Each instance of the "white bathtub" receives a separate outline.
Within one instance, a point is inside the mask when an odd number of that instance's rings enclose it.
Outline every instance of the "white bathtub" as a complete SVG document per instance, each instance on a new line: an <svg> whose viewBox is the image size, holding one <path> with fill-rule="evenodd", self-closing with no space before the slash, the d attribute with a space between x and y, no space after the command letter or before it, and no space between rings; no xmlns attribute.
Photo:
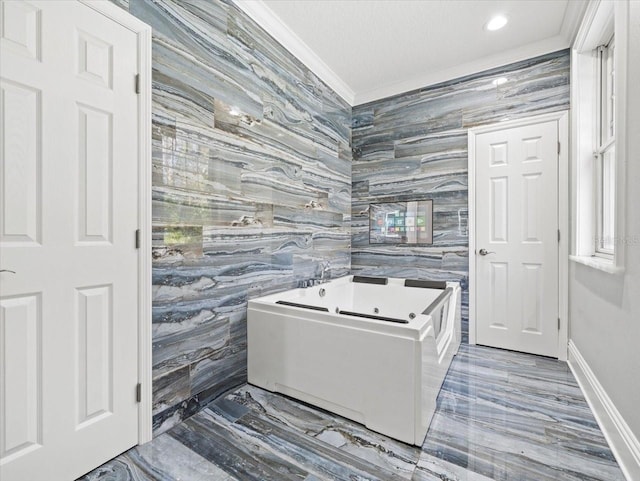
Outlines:
<svg viewBox="0 0 640 481"><path fill-rule="evenodd" d="M407 280L407 284L417 284L421 287L406 287L405 279L347 276L324 284L280 293L250 300L248 304L248 382L273 392L279 392L361 423L370 429L410 444L422 445L436 406L436 398L451 361L458 349L460 341L460 288L458 283L433 283ZM373 316L378 318L366 318L359 315Z"/></svg>

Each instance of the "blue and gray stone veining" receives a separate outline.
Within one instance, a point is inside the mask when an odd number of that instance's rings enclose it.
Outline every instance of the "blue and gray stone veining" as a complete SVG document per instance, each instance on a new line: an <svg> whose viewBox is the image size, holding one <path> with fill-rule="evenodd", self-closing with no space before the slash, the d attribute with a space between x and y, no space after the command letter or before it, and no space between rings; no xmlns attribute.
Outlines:
<svg viewBox="0 0 640 481"><path fill-rule="evenodd" d="M153 357L154 441L133 449L85 476L84 480L205 480L273 479L496 480L623 480L621 473L569 370L563 362L463 345L440 392L437 411L422 449L396 442L352 422L279 395L241 384L246 381L246 309L247 299L354 272L462 282L464 319L468 318L468 255L467 128L483 124L569 108L569 54L558 52L352 108L228 0L205 2L165 0L112 0L153 27ZM369 245L368 239L368 203L415 199L434 198L434 244L426 248ZM496 87L491 82L504 75L509 81Z"/></svg>
<svg viewBox="0 0 640 481"><path fill-rule="evenodd" d="M463 286L463 329L466 333L468 258L467 129L476 125L568 108L568 52L559 52L352 108L229 0L202 2L166 0L123 0L117 3L153 27L152 123L153 171L153 326L154 396L154 422L158 433L201 408L216 394L244 382L246 374L246 309L247 299L355 272L443 280L459 280ZM431 197L434 201L434 246L420 249L368 244L368 203L378 201L404 200ZM491 81L504 75L509 81L495 88Z"/></svg>
<svg viewBox="0 0 640 481"><path fill-rule="evenodd" d="M422 447L408 445L371 431L359 424L284 396L246 385L220 396L188 420L177 425L171 416L164 423L172 427L148 444L136 447L85 476L82 481L202 480L303 480L510 481L624 481L624 477L567 364L547 358L477 346L463 345L451 365L438 399L438 406ZM191 412L195 403L184 402L174 410L175 418ZM212 368L210 361L202 362L202 371Z"/></svg>
<svg viewBox="0 0 640 481"><path fill-rule="evenodd" d="M252 297L290 288L311 281L323 272L334 277L350 272L351 148L351 107L230 1L118 0L118 4L153 28L152 63L153 354L154 426L156 435L198 411L217 395L246 381L246 303Z"/></svg>
<svg viewBox="0 0 640 481"><path fill-rule="evenodd" d="M353 148L351 229L352 235L351 266L354 273L462 281L463 341L468 333L468 204L467 129L498 121L569 109L569 52L564 50L355 107L352 113L352 144ZM433 247L417 249L403 246L371 245L368 241L368 204L374 202L389 202L430 197L434 202ZM507 82L496 86L492 82L499 77L507 77Z"/></svg>

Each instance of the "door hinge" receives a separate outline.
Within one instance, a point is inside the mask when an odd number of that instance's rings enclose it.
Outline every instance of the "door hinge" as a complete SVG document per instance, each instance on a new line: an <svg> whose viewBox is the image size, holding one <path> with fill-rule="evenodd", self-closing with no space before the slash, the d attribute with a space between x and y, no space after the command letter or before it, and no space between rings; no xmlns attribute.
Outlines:
<svg viewBox="0 0 640 481"><path fill-rule="evenodd" d="M558 228L557 235L558 239L558 243L560 243L561 239L561 233L559 229Z"/></svg>
<svg viewBox="0 0 640 481"><path fill-rule="evenodd" d="M561 321L559 317L558 319L558 330L560 330L561 326Z"/></svg>
<svg viewBox="0 0 640 481"><path fill-rule="evenodd" d="M140 74L136 74L135 77L135 92L136 94L140 94L141 87L140 82Z"/></svg>
<svg viewBox="0 0 640 481"><path fill-rule="evenodd" d="M557 144L557 153L560 154L561 150L561 144L559 141Z"/></svg>
<svg viewBox="0 0 640 481"><path fill-rule="evenodd" d="M136 387L136 402L140 403L142 400L142 388L141 383L138 383Z"/></svg>
<svg viewBox="0 0 640 481"><path fill-rule="evenodd" d="M140 229L137 229L135 232L135 248L138 249L140 248Z"/></svg>

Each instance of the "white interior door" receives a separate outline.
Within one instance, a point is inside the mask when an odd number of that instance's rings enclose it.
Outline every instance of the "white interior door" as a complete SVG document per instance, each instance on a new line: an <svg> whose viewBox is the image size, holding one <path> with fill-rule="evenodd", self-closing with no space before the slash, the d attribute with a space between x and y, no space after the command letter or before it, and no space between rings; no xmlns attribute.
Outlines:
<svg viewBox="0 0 640 481"><path fill-rule="evenodd" d="M138 307L136 231L138 224L137 100L134 85L137 63L137 35L87 6L74 1L0 1L0 149L1 157L0 180L0 269L15 271L0 273L0 477L3 481L72 480L137 443L137 311Z"/></svg>
<svg viewBox="0 0 640 481"><path fill-rule="evenodd" d="M476 135L475 152L476 156L475 199L470 200L475 205L476 342L480 344L554 357L558 357L558 255L558 121L553 121L483 133Z"/></svg>

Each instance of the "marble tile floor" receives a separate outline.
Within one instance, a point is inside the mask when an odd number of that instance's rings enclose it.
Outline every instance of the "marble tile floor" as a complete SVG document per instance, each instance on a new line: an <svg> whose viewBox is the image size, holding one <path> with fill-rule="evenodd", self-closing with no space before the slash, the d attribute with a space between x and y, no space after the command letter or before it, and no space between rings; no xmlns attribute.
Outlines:
<svg viewBox="0 0 640 481"><path fill-rule="evenodd" d="M407 445L371 431L361 425L283 396L245 385L211 403L207 408L144 445L132 449L83 477L81 481L108 481L295 480L403 480L420 481L557 480L624 481L623 476L567 364L546 358L477 346L463 345L453 362L439 396L437 410L422 448Z"/></svg>

